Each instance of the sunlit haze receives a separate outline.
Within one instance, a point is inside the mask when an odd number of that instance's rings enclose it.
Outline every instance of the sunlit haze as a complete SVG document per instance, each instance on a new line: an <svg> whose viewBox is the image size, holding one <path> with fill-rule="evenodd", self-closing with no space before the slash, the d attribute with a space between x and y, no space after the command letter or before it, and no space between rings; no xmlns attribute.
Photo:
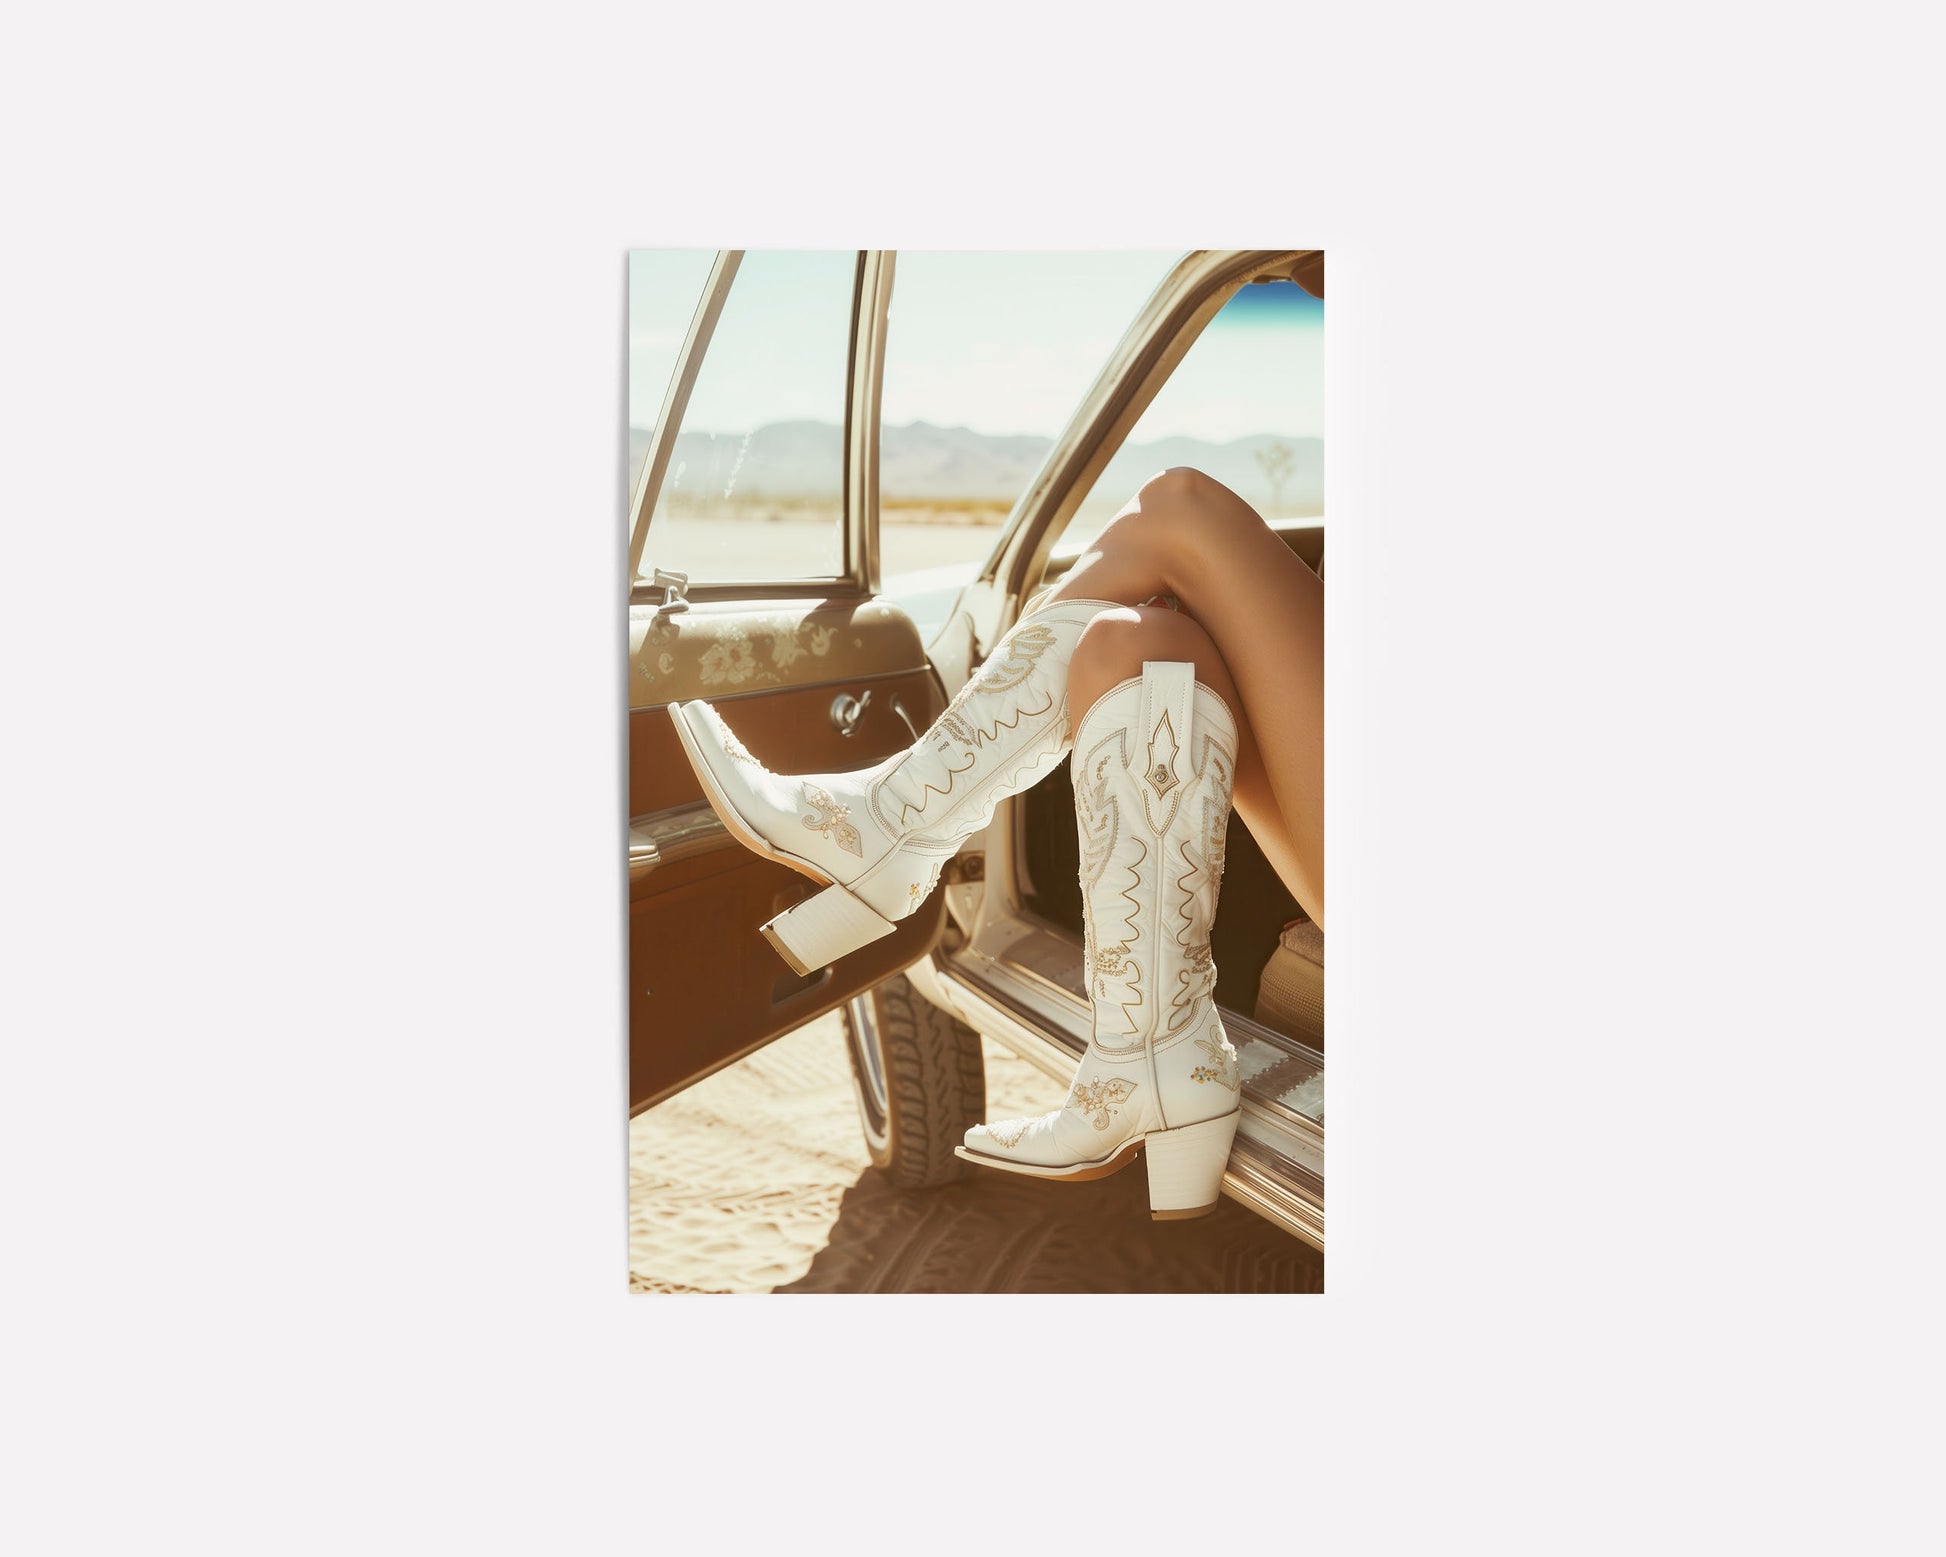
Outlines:
<svg viewBox="0 0 1946 1557"><path fill-rule="evenodd" d="M1132 320L1180 254L1142 251L982 252L901 251L897 256L881 416L888 427L924 422L994 435L1054 436L1066 422ZM743 262L691 408L688 430L738 432L777 421L840 421L852 251L752 251ZM1287 437L1322 437L1322 304L1289 283L1246 288L1211 322L1141 422L1140 440L1185 436L1219 442L1270 432ZM630 423L652 427L713 257L709 251L643 250L630 254Z"/></svg>

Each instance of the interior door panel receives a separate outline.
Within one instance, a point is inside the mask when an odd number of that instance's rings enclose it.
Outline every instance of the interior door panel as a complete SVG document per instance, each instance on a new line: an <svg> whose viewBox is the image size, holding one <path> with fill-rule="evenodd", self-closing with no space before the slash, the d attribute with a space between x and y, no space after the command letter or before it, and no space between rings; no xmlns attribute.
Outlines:
<svg viewBox="0 0 1946 1557"><path fill-rule="evenodd" d="M910 617L887 602L803 600L717 603L669 613L644 605L631 608L629 748L630 874L630 1109L638 1111L846 1000L927 953L944 925L941 894L894 931L807 979L794 974L757 931L760 924L819 889L810 879L741 848L718 823L681 751L666 707L670 701L703 697L715 702L753 756L779 772L820 772L870 766L909 744L943 709L945 700ZM841 696L863 705L846 736L832 710Z"/></svg>

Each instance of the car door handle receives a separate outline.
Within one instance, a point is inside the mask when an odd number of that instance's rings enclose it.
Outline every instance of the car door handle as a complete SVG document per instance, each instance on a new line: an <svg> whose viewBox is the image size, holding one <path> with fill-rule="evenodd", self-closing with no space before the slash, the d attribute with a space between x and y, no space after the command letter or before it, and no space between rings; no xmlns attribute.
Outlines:
<svg viewBox="0 0 1946 1557"><path fill-rule="evenodd" d="M872 694L868 689L861 698L841 693L833 702L830 708L831 722L841 735L847 738L852 736L871 702ZM919 735L912 719L899 697L895 693L890 700L891 711L904 723L914 742L918 741Z"/></svg>
<svg viewBox="0 0 1946 1557"><path fill-rule="evenodd" d="M872 693L868 689L861 699L842 692L831 704L830 717L833 725L843 737L849 738L854 735L857 726L871 702Z"/></svg>

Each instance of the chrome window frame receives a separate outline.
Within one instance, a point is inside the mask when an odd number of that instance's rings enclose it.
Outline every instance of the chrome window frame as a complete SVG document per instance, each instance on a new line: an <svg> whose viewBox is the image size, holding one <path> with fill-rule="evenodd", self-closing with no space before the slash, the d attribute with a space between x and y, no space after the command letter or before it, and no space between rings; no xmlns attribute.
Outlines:
<svg viewBox="0 0 1946 1557"><path fill-rule="evenodd" d="M1030 581L1039 577L1054 546L1108 464L1208 324L1241 288L1257 278L1291 279L1323 251L1191 251L1161 281L1123 337L1016 504L975 581L997 586L1014 611Z"/></svg>
<svg viewBox="0 0 1946 1557"><path fill-rule="evenodd" d="M746 581L692 579L686 597L697 601L811 597L838 600L872 597L879 591L878 494L879 417L886 332L894 266L892 251L856 251L847 357L841 479L843 520L841 570L837 575ZM650 580L639 578L655 507L688 403L745 251L719 250L678 358L631 501L626 581L631 604L660 603L663 591Z"/></svg>

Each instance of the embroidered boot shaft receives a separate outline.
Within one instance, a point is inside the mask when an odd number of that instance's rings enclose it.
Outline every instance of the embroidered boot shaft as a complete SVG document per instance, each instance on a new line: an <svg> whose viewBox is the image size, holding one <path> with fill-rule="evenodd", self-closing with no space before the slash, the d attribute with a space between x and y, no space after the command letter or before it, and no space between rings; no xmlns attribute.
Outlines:
<svg viewBox="0 0 1946 1557"><path fill-rule="evenodd" d="M1087 983L1092 1012L1091 1039L1062 1109L1044 1116L973 1127L958 1154L977 1163L1045 1177L1092 1179L1120 1169L1146 1144L1153 1215L1198 1216L1214 1208L1238 1118L1241 1078L1213 998L1216 976L1209 939L1218 901L1237 750L1235 721L1219 695L1194 681L1193 665L1149 661L1140 677L1123 682L1096 701L1076 733L1073 752Z"/></svg>
<svg viewBox="0 0 1946 1557"><path fill-rule="evenodd" d="M1031 786L1060 762L1070 746L1066 687L1068 662L1084 627L1113 601L1065 601L1043 606L1016 623L931 727L913 745L871 768L854 772L791 776L772 773L753 758L714 709L702 701L669 705L681 743L713 808L741 843L808 876L827 888L772 920L761 931L794 970L805 975L891 930L931 895L944 864L964 840L985 825L1000 801Z"/></svg>

